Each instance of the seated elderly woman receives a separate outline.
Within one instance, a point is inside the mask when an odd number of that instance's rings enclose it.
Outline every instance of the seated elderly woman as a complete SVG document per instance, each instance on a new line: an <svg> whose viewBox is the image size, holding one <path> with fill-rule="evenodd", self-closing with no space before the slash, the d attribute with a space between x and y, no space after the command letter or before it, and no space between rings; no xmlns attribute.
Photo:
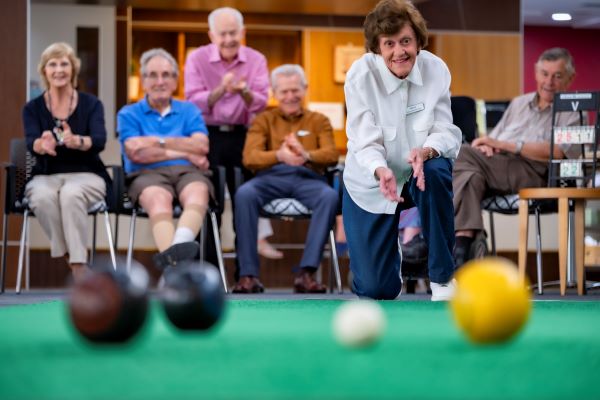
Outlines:
<svg viewBox="0 0 600 400"><path fill-rule="evenodd" d="M96 97L76 90L80 61L67 43L54 43L43 51L38 69L46 89L43 94L27 103L23 110L23 119L28 150L36 157L36 163L32 172L33 178L26 184L25 193L31 208L51 242L51 257L66 257L75 279L79 279L87 270L87 252L88 222L87 211L90 206L104 199L111 180L98 154L105 148L106 136L103 105Z"/></svg>

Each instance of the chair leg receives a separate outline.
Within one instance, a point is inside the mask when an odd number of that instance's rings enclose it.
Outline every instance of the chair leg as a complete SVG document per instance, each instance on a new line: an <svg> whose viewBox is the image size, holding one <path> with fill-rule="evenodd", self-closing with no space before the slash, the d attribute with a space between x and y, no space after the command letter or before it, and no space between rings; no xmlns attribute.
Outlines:
<svg viewBox="0 0 600 400"><path fill-rule="evenodd" d="M538 292L540 295L543 294L543 276L542 253L541 234L540 211L539 207L535 207L536 227L536 262L537 268L538 288Z"/></svg>
<svg viewBox="0 0 600 400"><path fill-rule="evenodd" d="M8 228L7 226L8 222L8 214L4 213L3 216L3 243L2 252L3 250L2 259L2 264L0 272L0 294L5 292L5 288L6 265L7 253L8 249L7 248L8 242L7 238Z"/></svg>
<svg viewBox="0 0 600 400"><path fill-rule="evenodd" d="M493 256L497 256L496 246L495 229L493 213L492 211L488 211L489 215L490 231L490 237L491 241L492 253Z"/></svg>
<svg viewBox="0 0 600 400"><path fill-rule="evenodd" d="M105 226L107 235L107 239L109 246L110 255L113 268L116 272L117 267L116 266L116 261L115 250L113 242L112 233L108 211L105 210L104 213Z"/></svg>
<svg viewBox="0 0 600 400"><path fill-rule="evenodd" d="M115 213L115 222L114 241L114 247L115 251L118 251L118 243L119 225L119 214L117 213Z"/></svg>
<svg viewBox="0 0 600 400"><path fill-rule="evenodd" d="M132 257L133 249L133 244L135 232L136 215L136 211L134 210L133 209L131 217L129 233L128 246L126 262L126 268L127 274L130 274L131 270Z"/></svg>
<svg viewBox="0 0 600 400"><path fill-rule="evenodd" d="M335 246L335 238L333 229L331 229L329 233L330 243L330 250L331 262L330 264L333 268L335 274L338 293L341 294L343 293L343 290L341 282L341 276L339 268L339 263L337 254L337 250ZM330 270L330 276L331 274L331 268Z"/></svg>
<svg viewBox="0 0 600 400"><path fill-rule="evenodd" d="M25 253L25 288L28 292L30 289L30 242L31 244L30 235L31 234L30 227L30 220L28 217L26 229Z"/></svg>
<svg viewBox="0 0 600 400"><path fill-rule="evenodd" d="M16 284L16 288L15 290L18 295L21 291L21 284L23 268L23 264L26 244L25 243L27 235L27 220L29 213L26 209L23 216L23 224L21 232L18 261L17 279Z"/></svg>
<svg viewBox="0 0 600 400"><path fill-rule="evenodd" d="M200 239L199 243L200 247L199 258L202 261L204 261L206 256L205 256L206 234L206 230L208 225L207 220L207 218L204 218L199 235Z"/></svg>
<svg viewBox="0 0 600 400"><path fill-rule="evenodd" d="M214 239L215 243L215 247L217 252L217 256L218 264L225 292L228 293L228 289L222 251L216 214L214 211L209 211L213 232Z"/></svg>
<svg viewBox="0 0 600 400"><path fill-rule="evenodd" d="M90 255L89 265L93 265L96 251L97 237L96 233L97 227L97 214L92 215L93 221L93 228L92 245Z"/></svg>

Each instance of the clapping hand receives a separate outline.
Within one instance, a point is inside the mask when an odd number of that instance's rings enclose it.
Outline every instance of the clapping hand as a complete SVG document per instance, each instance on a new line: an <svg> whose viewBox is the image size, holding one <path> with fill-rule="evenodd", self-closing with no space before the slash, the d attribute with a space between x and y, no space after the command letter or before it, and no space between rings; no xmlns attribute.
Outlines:
<svg viewBox="0 0 600 400"><path fill-rule="evenodd" d="M62 124L62 142L64 146L70 149L79 149L81 146L80 136L73 133L68 123L65 120Z"/></svg>
<svg viewBox="0 0 600 400"><path fill-rule="evenodd" d="M47 154L51 156L56 156L56 149L57 143L52 132L49 130L45 130L40 137L40 141L42 152L41 154Z"/></svg>

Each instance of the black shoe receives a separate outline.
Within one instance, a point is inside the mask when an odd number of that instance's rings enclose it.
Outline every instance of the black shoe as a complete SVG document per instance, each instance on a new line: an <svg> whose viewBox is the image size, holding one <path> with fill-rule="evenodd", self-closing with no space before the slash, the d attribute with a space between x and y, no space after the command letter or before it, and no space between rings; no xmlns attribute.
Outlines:
<svg viewBox="0 0 600 400"><path fill-rule="evenodd" d="M485 230L480 230L475 235L470 247L469 254L469 259L477 259L482 258L490 254L487 245L487 234Z"/></svg>
<svg viewBox="0 0 600 400"><path fill-rule="evenodd" d="M470 260L470 245L468 246L461 246L457 244L454 249L454 256L455 268L457 269L461 267L463 265Z"/></svg>
<svg viewBox="0 0 600 400"><path fill-rule="evenodd" d="M153 256L153 262L158 269L163 270L170 266L176 266L178 262L197 259L199 254L200 248L199 243L195 242L186 242L173 245L164 251Z"/></svg>
<svg viewBox="0 0 600 400"><path fill-rule="evenodd" d="M401 244L402 254L402 261L412 264L426 264L428 257L428 246L424 238L419 235L417 235L405 244Z"/></svg>

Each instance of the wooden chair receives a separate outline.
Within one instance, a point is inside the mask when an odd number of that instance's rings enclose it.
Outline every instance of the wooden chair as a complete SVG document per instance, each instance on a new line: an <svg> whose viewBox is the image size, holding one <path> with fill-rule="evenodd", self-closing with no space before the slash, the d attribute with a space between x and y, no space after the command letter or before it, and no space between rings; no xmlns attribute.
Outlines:
<svg viewBox="0 0 600 400"><path fill-rule="evenodd" d="M600 199L600 189L594 188L597 165L598 135L600 131L600 92L564 92L555 94L552 112L552 130L550 151L548 188L525 188L519 191L519 221L520 225L519 258L519 269L522 277L525 277L526 267L528 223L527 212L533 202L548 201L558 202L559 234L559 276L560 292L563 296L566 290L567 252L568 245L574 250L578 292L581 296L585 292L584 269L584 209L586 200ZM562 144L581 145L581 157L577 159L556 159L552 158L554 146ZM556 126L556 114L563 112L576 112L580 114L580 126L572 127ZM539 243L537 247L538 267L538 292L542 294L541 261L541 247ZM596 115L594 126L584 125L583 111L593 111ZM578 185L580 187L552 187L565 182ZM574 212L574 226L569 225L569 213ZM539 214L537 220L538 238L540 229Z"/></svg>

